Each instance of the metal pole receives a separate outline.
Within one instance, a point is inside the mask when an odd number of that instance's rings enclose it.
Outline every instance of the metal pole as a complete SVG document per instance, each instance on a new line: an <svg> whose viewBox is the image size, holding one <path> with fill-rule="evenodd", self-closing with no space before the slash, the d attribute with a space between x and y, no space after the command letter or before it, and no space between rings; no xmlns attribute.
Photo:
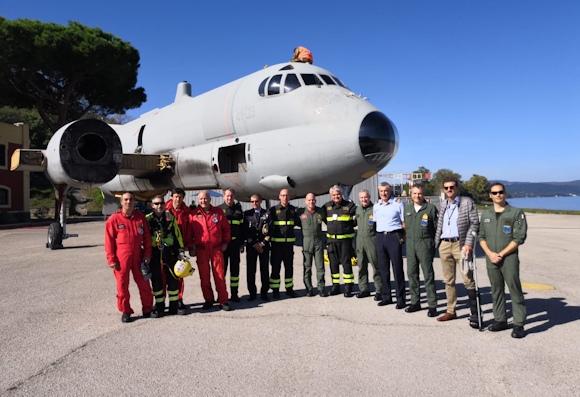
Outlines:
<svg viewBox="0 0 580 397"><path fill-rule="evenodd" d="M479 288L478 283L477 267L476 260L477 237L477 233L473 231L472 234L474 238L473 251L472 255L473 271L475 284L476 298L479 331L482 331L482 313Z"/></svg>

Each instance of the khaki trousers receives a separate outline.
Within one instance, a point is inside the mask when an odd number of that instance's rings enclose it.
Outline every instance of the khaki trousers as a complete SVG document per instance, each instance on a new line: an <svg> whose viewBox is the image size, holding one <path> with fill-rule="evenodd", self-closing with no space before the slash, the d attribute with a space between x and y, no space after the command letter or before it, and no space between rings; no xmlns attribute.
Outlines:
<svg viewBox="0 0 580 397"><path fill-rule="evenodd" d="M439 248L440 259L442 264L443 280L445 284L447 300L447 312L453 314L455 313L457 301L457 296L455 284L456 280L456 269L458 264L461 265L461 249L459 241L455 242L442 241ZM475 288L472 271L468 271L465 268L465 272L461 271L465 288L469 290Z"/></svg>

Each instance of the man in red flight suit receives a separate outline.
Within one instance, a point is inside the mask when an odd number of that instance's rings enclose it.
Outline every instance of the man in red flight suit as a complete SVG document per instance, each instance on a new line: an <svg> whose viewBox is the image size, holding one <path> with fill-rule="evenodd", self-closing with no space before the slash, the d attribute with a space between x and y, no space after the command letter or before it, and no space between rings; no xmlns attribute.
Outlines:
<svg viewBox="0 0 580 397"><path fill-rule="evenodd" d="M129 273L133 272L133 277L138 287L141 300L143 317L148 319L153 309L153 295L148 281L144 279L141 270L141 262L148 263L152 254L151 236L147 222L143 214L134 208L135 203L134 194L125 191L121 198L121 209L109 217L105 226L105 248L108 266L113 270L116 281L117 295L117 308L122 314L121 322L126 323L132 321L131 315L133 311L130 305L129 282Z"/></svg>
<svg viewBox="0 0 580 397"><path fill-rule="evenodd" d="M182 235L185 248L189 250L189 255L194 257L195 253L193 235L193 231L191 223L191 216L192 212L188 206L184 202L185 192L182 188L177 188L172 191L172 198L166 202L166 210L170 212L177 220L178 225ZM184 284L183 279L179 279L178 309L177 313L181 315L186 314L186 307L183 302Z"/></svg>
<svg viewBox="0 0 580 397"><path fill-rule="evenodd" d="M198 195L198 206L194 211L192 219L194 238L196 248L197 262L201 283L202 290L205 302L203 306L203 310L208 310L213 306L214 300L214 294L211 286L210 271L210 261L211 263L211 270L218 295L219 308L227 311L231 310L228 301L228 295L225 281L224 270L224 260L223 253L226 249L231 239L231 233L230 226L222 209L211 206L210 199L208 191L200 191Z"/></svg>

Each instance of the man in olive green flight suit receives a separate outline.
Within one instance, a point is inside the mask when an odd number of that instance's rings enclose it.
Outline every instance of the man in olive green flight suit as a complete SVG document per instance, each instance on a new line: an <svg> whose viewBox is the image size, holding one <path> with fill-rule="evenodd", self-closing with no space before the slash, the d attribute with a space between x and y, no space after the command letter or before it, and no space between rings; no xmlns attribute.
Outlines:
<svg viewBox="0 0 580 397"><path fill-rule="evenodd" d="M312 193L308 193L305 198L306 208L299 209L298 212L300 218L303 237L303 254L304 276L304 283L307 290L307 294L312 297L318 294L322 297L329 296L325 289L325 272L323 255L324 253L324 244L322 227L323 218L320 207L316 207L316 196ZM318 292L313 288L312 281L312 263L314 259L316 267L317 288Z"/></svg>
<svg viewBox="0 0 580 397"><path fill-rule="evenodd" d="M487 273L490 280L493 304L494 321L487 329L493 332L504 330L508 328L505 304L505 284L507 284L512 299L513 329L511 334L512 338L521 338L525 337L524 325L526 318L526 311L519 273L519 266L518 247L525 242L527 231L527 223L523 210L512 207L505 201L506 191L504 184L499 183L492 183L490 190L490 197L493 203L493 207L483 211L481 218L479 236L480 244L486 255Z"/></svg>
<svg viewBox="0 0 580 397"><path fill-rule="evenodd" d="M376 229L373 217L373 204L370 199L370 192L366 189L359 192L359 200L360 204L356 209L355 217L357 225L356 242L356 247L357 263L359 268L358 279L359 292L355 297L360 298L370 297L370 292L368 282L368 264L371 263L373 268L373 278L376 291L382 291L382 281L378 267L378 262L376 248ZM375 295L375 301L381 301L382 299L380 292Z"/></svg>
<svg viewBox="0 0 580 397"><path fill-rule="evenodd" d="M428 317L435 317L437 313L437 301L434 277L433 262L435 254L435 235L438 216L438 212L435 206L424 199L424 190L422 185L416 185L411 188L411 202L405 206L406 253L407 257L407 270L411 300L411 304L405 310L408 314L421 310L420 302L419 271L420 266L424 276L428 305Z"/></svg>

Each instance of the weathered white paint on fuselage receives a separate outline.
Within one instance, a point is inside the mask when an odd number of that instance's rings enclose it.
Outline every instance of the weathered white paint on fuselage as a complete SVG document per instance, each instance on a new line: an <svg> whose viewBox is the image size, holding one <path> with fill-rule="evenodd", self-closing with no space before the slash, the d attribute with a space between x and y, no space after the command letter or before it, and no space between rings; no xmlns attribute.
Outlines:
<svg viewBox="0 0 580 397"><path fill-rule="evenodd" d="M378 171L363 158L358 141L359 127L364 117L377 108L339 85L302 86L290 92L271 96L260 96L257 88L265 78L278 74L299 73L332 74L326 70L309 64L293 63L294 70L278 71L288 63L269 67L198 96L186 97L161 109L154 110L127 124L113 126L121 138L124 152L133 153L137 146L139 131L144 124L142 153L170 153L179 160L173 184L187 189L236 187L242 197L258 192L267 197L277 197L277 192L266 188L258 183L261 178L270 175L290 176L296 183L294 195L302 195L310 191L320 193L333 183L354 184L369 176L369 172ZM209 169L217 162L217 148L246 142L246 167L237 173L226 174L210 171L209 175L195 175L192 168ZM125 179L128 187L131 177L120 176L104 186L112 190ZM147 181L140 181L141 185L147 185ZM196 164L190 164L195 158Z"/></svg>

